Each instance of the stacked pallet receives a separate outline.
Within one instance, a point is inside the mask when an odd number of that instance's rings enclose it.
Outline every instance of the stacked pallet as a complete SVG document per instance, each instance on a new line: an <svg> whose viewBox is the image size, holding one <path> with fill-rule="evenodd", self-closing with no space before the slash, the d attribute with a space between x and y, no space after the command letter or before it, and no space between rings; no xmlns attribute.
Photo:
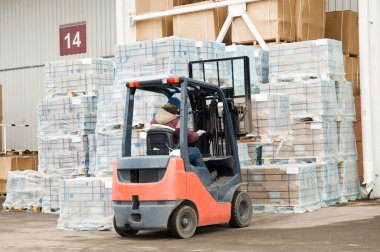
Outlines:
<svg viewBox="0 0 380 252"><path fill-rule="evenodd" d="M283 125L280 117L275 117L275 110L270 113L274 122L258 124L258 129L253 128L254 135L265 134L267 138L260 136L261 142L251 143L245 143L255 148L248 148L248 156L256 158L251 163L268 165L275 164L281 165L290 164L315 163L315 168L320 206L326 206L346 200L359 198L358 175L352 161L357 159L353 122L355 118L354 97L353 99L351 84L344 79L344 70L341 43L337 41L327 40L319 40L285 44L270 45L270 83L261 85L261 95L276 94L287 95L290 118L290 132L287 138L279 137L275 138L271 137L273 125L278 126ZM261 203L268 210L268 204L273 208L283 206L280 202L275 203L263 201L254 207L258 210ZM253 105L253 114L259 119L263 109Z"/></svg>
<svg viewBox="0 0 380 252"><path fill-rule="evenodd" d="M45 71L46 75L45 86L47 97L41 100L38 106L38 125L39 171L44 177L47 183L46 188L46 194L43 198L43 212L55 212L59 210L58 195L58 181L66 178L87 175L89 167L89 144L88 135L95 131L97 113L98 97L98 90L105 86L113 85L113 63L110 59L79 59L50 62L46 63Z"/></svg>
<svg viewBox="0 0 380 252"><path fill-rule="evenodd" d="M315 210L320 208L320 199L318 193L317 170L315 164L288 164L284 165L273 165L253 166L242 169L243 180L248 182L246 189L252 200L253 208L255 212L293 213L300 213Z"/></svg>

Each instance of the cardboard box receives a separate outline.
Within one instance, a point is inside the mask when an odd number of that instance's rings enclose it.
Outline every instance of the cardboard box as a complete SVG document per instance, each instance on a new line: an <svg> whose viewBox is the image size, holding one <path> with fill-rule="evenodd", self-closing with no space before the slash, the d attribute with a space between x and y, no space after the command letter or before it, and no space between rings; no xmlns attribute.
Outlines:
<svg viewBox="0 0 380 252"><path fill-rule="evenodd" d="M357 121L361 121L361 96L356 96L354 97L355 103L356 119Z"/></svg>
<svg viewBox="0 0 380 252"><path fill-rule="evenodd" d="M21 170L19 171L31 169L32 170L37 170L38 164L38 160L37 156L2 156L4 157L0 157L0 179L7 179L8 173L8 171L12 171Z"/></svg>
<svg viewBox="0 0 380 252"><path fill-rule="evenodd" d="M139 41L151 40L159 38L167 37L173 35L173 28L172 17L163 17L161 18L156 18L148 20L140 21L136 23L136 40ZM173 0L159 0L161 1L153 0L136 0L136 15L140 14L152 12L157 12L172 9L173 7Z"/></svg>
<svg viewBox="0 0 380 252"><path fill-rule="evenodd" d="M173 34L178 37L191 39L195 40L199 40L212 41L216 40L221 29L227 16L227 7L220 8L207 10L177 15L173 16ZM227 33L224 41L229 43L230 39L230 33ZM197 5L201 5L205 3L209 3L213 1L206 1L206 2L191 4L191 6ZM174 8L180 8L179 6Z"/></svg>
<svg viewBox="0 0 380 252"><path fill-rule="evenodd" d="M359 96L360 94L360 74L359 61L358 57L352 57L345 55L344 58L346 76L346 80L352 83L353 91L353 95L355 96Z"/></svg>
<svg viewBox="0 0 380 252"><path fill-rule="evenodd" d="M357 142L356 142L358 158L357 160L358 172L360 182L361 184L364 180L364 174L363 157L363 150L362 143L363 142L359 141Z"/></svg>
<svg viewBox="0 0 380 252"><path fill-rule="evenodd" d="M6 188L7 180L3 179L0 179L0 194L6 193Z"/></svg>
<svg viewBox="0 0 380 252"><path fill-rule="evenodd" d="M326 15L326 30L325 32L326 38L330 38L342 41L343 50L344 54L359 55L359 41L358 18L358 13L351 11L338 11L336 12L328 12Z"/></svg>
<svg viewBox="0 0 380 252"><path fill-rule="evenodd" d="M173 2L174 6L178 6L192 4L207 1L205 0L173 0Z"/></svg>
<svg viewBox="0 0 380 252"><path fill-rule="evenodd" d="M295 11L296 35L297 41L314 40L324 38L325 34L325 24L326 20L325 5L325 0L312 0L314 1L306 0L296 0Z"/></svg>
<svg viewBox="0 0 380 252"><path fill-rule="evenodd" d="M295 4L296 0L265 0L261 1L248 3L246 9L248 15L254 24L264 40L278 40L295 41L296 36L295 21ZM251 33L242 18L238 17L233 20L231 33L232 35L232 43L249 43L256 40Z"/></svg>
<svg viewBox="0 0 380 252"><path fill-rule="evenodd" d="M357 121L355 122L354 123L354 130L356 141L360 141L361 143L362 139L362 123L361 121Z"/></svg>

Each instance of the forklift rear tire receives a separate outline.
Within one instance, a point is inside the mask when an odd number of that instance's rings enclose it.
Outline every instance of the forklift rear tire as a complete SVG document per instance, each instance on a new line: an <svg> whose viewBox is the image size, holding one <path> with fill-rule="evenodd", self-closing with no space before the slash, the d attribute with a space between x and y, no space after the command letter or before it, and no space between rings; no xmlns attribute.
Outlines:
<svg viewBox="0 0 380 252"><path fill-rule="evenodd" d="M177 238L186 239L192 237L196 230L198 222L197 214L193 207L186 205L181 205L175 209L171 216L169 220L169 228L172 235Z"/></svg>
<svg viewBox="0 0 380 252"><path fill-rule="evenodd" d="M236 191L233 198L232 202L231 211L231 218L229 223L231 227L241 228L249 226L252 216L252 204L249 196L246 192L242 191Z"/></svg>
<svg viewBox="0 0 380 252"><path fill-rule="evenodd" d="M113 225L116 232L118 234L123 237L129 237L133 236L137 234L139 230L128 229L124 228L118 228L116 224L116 220L114 216L113 221Z"/></svg>

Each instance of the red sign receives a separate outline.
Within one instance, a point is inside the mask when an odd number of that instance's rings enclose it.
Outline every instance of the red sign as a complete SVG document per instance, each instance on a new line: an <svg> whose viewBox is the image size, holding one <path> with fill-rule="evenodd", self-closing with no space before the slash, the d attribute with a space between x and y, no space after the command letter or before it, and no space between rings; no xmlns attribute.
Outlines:
<svg viewBox="0 0 380 252"><path fill-rule="evenodd" d="M84 53L86 53L86 23L82 23L80 24L74 24L70 25L60 26L60 32L59 30L60 38L60 54L61 56L68 55Z"/></svg>

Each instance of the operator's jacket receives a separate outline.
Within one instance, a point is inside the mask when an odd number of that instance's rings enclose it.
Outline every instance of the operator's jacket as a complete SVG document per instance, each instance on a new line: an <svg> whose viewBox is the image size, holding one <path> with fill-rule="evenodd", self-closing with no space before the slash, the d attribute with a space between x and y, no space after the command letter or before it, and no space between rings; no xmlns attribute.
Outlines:
<svg viewBox="0 0 380 252"><path fill-rule="evenodd" d="M155 117L155 118L152 119L151 124L158 124L168 126L174 129L175 129L175 133L177 137L177 139L179 139L180 127L180 116L169 112L163 108L160 108L157 113ZM198 141L199 137L197 133L193 131L188 131L188 144L192 144Z"/></svg>

